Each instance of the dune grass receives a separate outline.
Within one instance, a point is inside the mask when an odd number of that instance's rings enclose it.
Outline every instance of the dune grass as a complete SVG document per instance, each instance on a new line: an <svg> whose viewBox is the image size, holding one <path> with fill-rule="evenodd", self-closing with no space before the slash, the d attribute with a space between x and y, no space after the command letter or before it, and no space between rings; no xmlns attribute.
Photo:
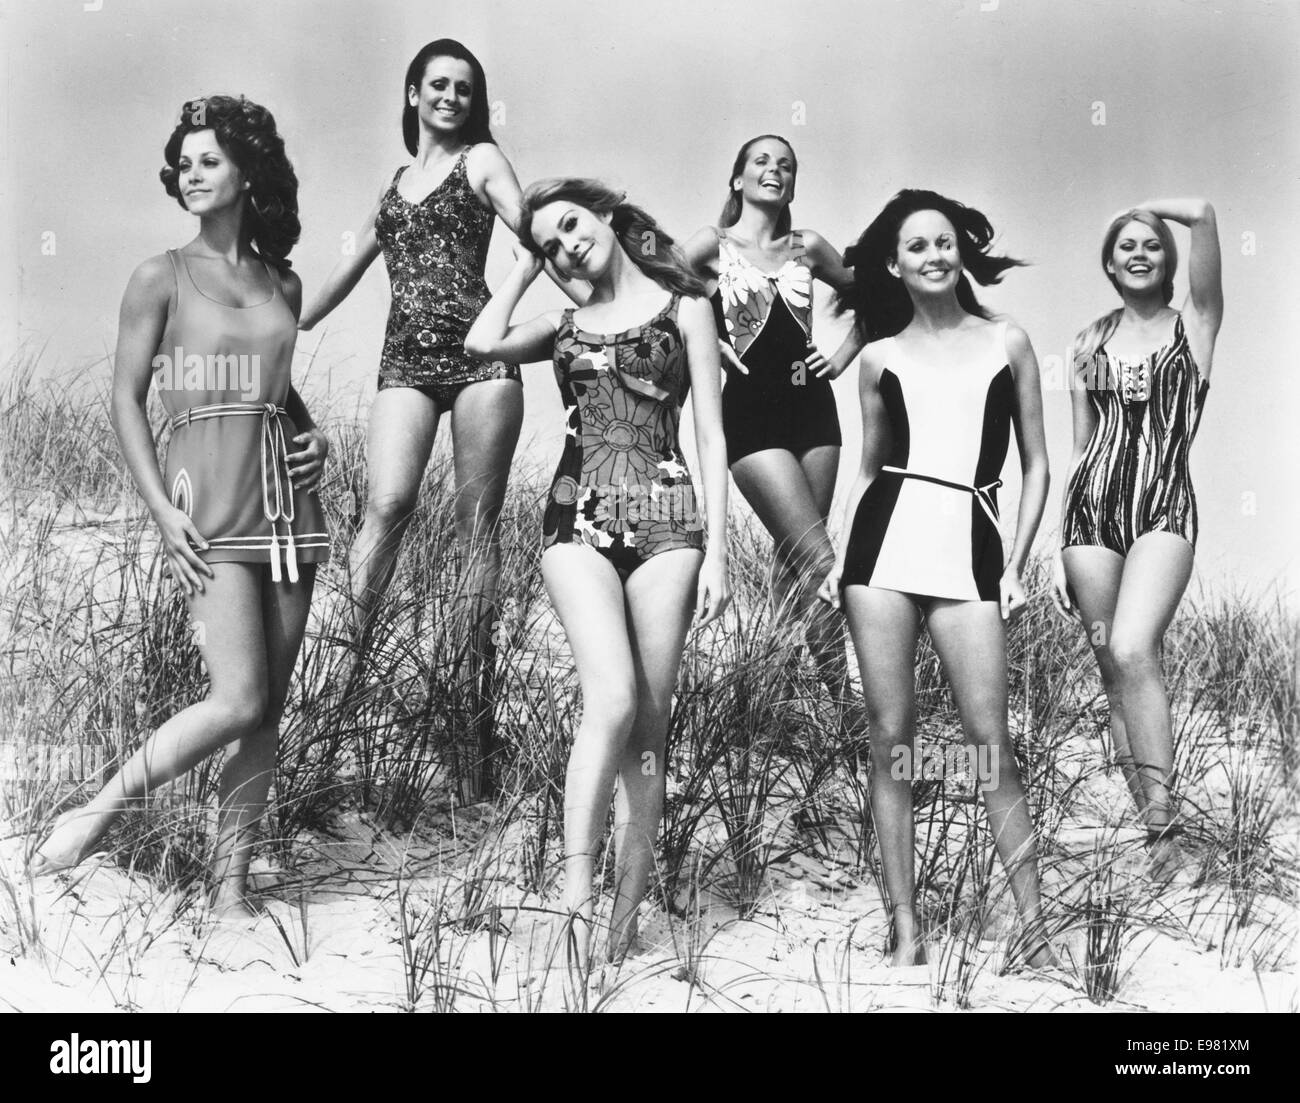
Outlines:
<svg viewBox="0 0 1300 1103"><path fill-rule="evenodd" d="M456 796L475 752L458 676L466 630L446 458L434 462L360 670L353 670L345 555L358 527L365 488L364 427L352 410L322 420L333 448L321 495L337 544L323 573L281 729L280 757L262 853L275 872L271 926L295 969L311 965L316 892L377 880L405 978L393 1005L410 1009L541 1008L548 974L564 975L564 947L539 936L519 951L524 928L552 921L561 858L563 770L581 702L570 657L539 583L537 530L547 473L531 460L517 462L501 524L503 559L494 679L500 752L497 798L467 821ZM1071 947L1080 992L1096 1004L1121 1004L1135 965L1156 934L1217 950L1223 968L1285 968L1297 880L1297 625L1281 606L1229 594L1186 600L1166 642L1165 665L1175 709L1178 792L1194 865L1182 884L1164 891L1145 882L1132 816L1109 760L1106 703L1082 635L1047 608L1045 564L1035 561L1026 584L1041 596L1010 634L1012 732L1038 831L1045 891L1056 938ZM772 609L765 587L771 546L755 522L736 508L731 551L735 607L721 625L689 638L670 724L667 803L647 915L662 917L671 958L626 963L616 977L564 979L561 1005L600 1010L666 974L688 985L691 999L728 1007L757 976L729 959L730 936L745 923L798 940L787 897L852 891L879 899L880 874L867 803L867 767L837 735L837 714L784 611ZM0 407L0 710L6 718L9 771L0 780L0 809L10 837L28 847L100 781L88 761L110 773L160 721L205 693L205 679L182 600L163 576L154 534L132 487L105 415L104 380L71 403L29 357L11 363ZM973 1008L1013 955L1017 924L971 779L944 777L916 783L918 901L932 956L930 996L935 1007ZM130 878L139 914L106 939L96 983L116 1006L139 1007L129 977L172 926L202 927L219 762L216 756L121 819L104 846L106 862ZM886 934L882 917L859 914L809 942L814 1007L863 1006L861 974L879 960ZM50 937L19 860L0 860L0 949L56 968L70 955ZM916 663L920 736L931 745L961 740L956 714L932 648L923 644ZM388 851L327 858L344 822L359 818ZM541 978L529 988L504 966L513 937L515 962ZM412 855L441 831L420 869Z"/></svg>

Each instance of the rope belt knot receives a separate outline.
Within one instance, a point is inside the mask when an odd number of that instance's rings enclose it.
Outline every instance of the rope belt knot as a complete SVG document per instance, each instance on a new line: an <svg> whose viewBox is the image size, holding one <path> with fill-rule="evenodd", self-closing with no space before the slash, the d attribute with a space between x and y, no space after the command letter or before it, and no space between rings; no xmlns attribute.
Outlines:
<svg viewBox="0 0 1300 1103"><path fill-rule="evenodd" d="M287 578L292 584L300 580L292 526L295 516L293 489L289 476L287 462L289 451L282 420L288 411L273 403L239 402L190 407L170 420L172 431L186 427L197 421L230 416L261 416L262 422L259 446L262 481L262 501L264 515L271 527L270 561L272 580L277 583L282 580L280 551L283 546ZM281 538L276 529L282 523L286 534Z"/></svg>
<svg viewBox="0 0 1300 1103"><path fill-rule="evenodd" d="M996 528L999 523L999 519L996 501L992 493L1003 484L1001 478L979 487L956 482L890 465L883 465L882 470L902 477L915 479L970 493L979 504Z"/></svg>

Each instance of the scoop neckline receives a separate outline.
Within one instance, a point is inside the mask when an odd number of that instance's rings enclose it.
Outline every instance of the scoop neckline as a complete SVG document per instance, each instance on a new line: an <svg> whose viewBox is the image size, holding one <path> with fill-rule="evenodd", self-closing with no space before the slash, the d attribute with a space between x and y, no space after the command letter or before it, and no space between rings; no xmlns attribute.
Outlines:
<svg viewBox="0 0 1300 1103"><path fill-rule="evenodd" d="M1102 350L1109 361L1120 364L1148 363L1159 357L1160 354L1173 347L1179 342L1180 330L1184 330L1181 312L1176 311L1174 331L1171 338L1153 350L1141 356L1130 358L1111 353L1107 343L1102 345Z"/></svg>
<svg viewBox="0 0 1300 1103"><path fill-rule="evenodd" d="M473 146L467 145L461 151L452 167L438 183L418 201L412 201L403 196L398 187L398 182L410 165L404 165L400 167L394 177L391 187L398 198L409 207L418 207L422 206L448 183L464 162L466 155Z"/></svg>
<svg viewBox="0 0 1300 1103"><path fill-rule="evenodd" d="M240 306L224 302L209 295L201 289L194 279L188 263L188 259L181 250L175 250L176 254L180 256L187 277L194 291L205 299L216 304L232 310L247 310L260 308L273 302L276 296L276 280L271 274L266 262L259 257L271 285L270 296L262 302Z"/></svg>
<svg viewBox="0 0 1300 1103"><path fill-rule="evenodd" d="M654 323L669 313L679 296L677 292L670 292L668 300L662 308L645 321L623 331L612 333L600 333L584 329L576 320L577 307L571 307L567 310L571 327L577 335L593 338L601 343L612 343L637 337Z"/></svg>

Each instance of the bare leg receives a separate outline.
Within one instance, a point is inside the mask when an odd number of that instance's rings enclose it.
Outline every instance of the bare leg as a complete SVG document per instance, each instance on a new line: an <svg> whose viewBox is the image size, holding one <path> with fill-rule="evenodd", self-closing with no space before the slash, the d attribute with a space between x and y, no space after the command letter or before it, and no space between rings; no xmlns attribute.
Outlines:
<svg viewBox="0 0 1300 1103"><path fill-rule="evenodd" d="M266 715L268 698L266 652L262 620L260 564L212 563L214 577L205 581L205 590L188 598L192 621L202 627L199 648L210 676L209 696L167 720L85 806L64 816L34 857L33 872L40 873L74 865L90 852L120 813L151 790L181 775L222 746L254 731Z"/></svg>
<svg viewBox="0 0 1300 1103"><path fill-rule="evenodd" d="M304 636L316 571L314 563L301 565L299 583L273 583L264 571L262 581L262 623L265 638L267 705L263 720L253 732L228 745L219 793L220 816L214 866L215 893L214 908L219 912L247 912L247 876L258 827L265 811L268 791L277 762L278 728L296 660Z"/></svg>
<svg viewBox="0 0 1300 1103"><path fill-rule="evenodd" d="M968 744L990 748L992 783L982 789L996 848L1006 870L1015 902L1027 929L1031 930L1029 961L1031 965L1055 964L1051 949L1041 936L1041 899L1034 831L1008 728L1008 676L1004 627L997 602L934 600L927 615L927 627L950 684Z"/></svg>
<svg viewBox="0 0 1300 1103"><path fill-rule="evenodd" d="M746 456L731 466L731 472L742 493L773 538L777 566L775 600L779 609L788 600L798 614L807 617L806 639L821 676L837 701L842 698L848 670L839 618L832 609L815 596L836 558L825 525L838 457L839 448L825 447L808 451L799 461L786 449L769 449Z"/></svg>
<svg viewBox="0 0 1300 1103"><path fill-rule="evenodd" d="M542 556L542 578L572 650L582 694L583 708L566 772L564 808L565 862L564 905L567 915L586 922L579 941L579 966L585 969L594 907L592 882L598 843L606 821L615 780L635 720L637 708L636 676L629 642L622 583L612 565L592 549L580 544L562 544L549 547Z"/></svg>
<svg viewBox="0 0 1300 1103"><path fill-rule="evenodd" d="M420 485L434 443L440 410L432 399L414 388L401 387L379 390L372 406L367 435L367 501L362 525L349 552L355 639L364 647L377 603L391 580L402 538L416 507Z"/></svg>
<svg viewBox="0 0 1300 1103"><path fill-rule="evenodd" d="M696 582L703 556L699 551L685 549L661 553L640 566L625 583L627 619L637 683L636 718L619 763L614 826L616 862L616 885L607 958L620 961L635 939L637 909L645 894L654 860L654 843L662 814L665 789L665 746L673 696L686 637L694 612Z"/></svg>
<svg viewBox="0 0 1300 1103"><path fill-rule="evenodd" d="M1120 701L1145 803L1143 817L1149 832L1158 833L1170 826L1173 816L1169 787L1173 766L1172 716L1162 673L1161 644L1192 574L1193 550L1186 540L1169 533L1150 533L1139 538L1129 550L1117 599L1110 641ZM1171 870L1178 859L1177 846L1171 839L1154 842L1152 849L1153 871L1159 875Z"/></svg>
<svg viewBox="0 0 1300 1103"><path fill-rule="evenodd" d="M1110 726L1114 753L1140 814L1145 812L1146 801L1128 740L1123 709L1119 697L1118 681L1110 647L1115 607L1125 563L1124 557L1104 547L1074 546L1063 549L1063 560L1070 586L1096 659L1110 711Z"/></svg>
<svg viewBox="0 0 1300 1103"><path fill-rule="evenodd" d="M913 965L925 960L920 930L913 911L915 889L912 790L912 756L916 719L914 662L921 620L917 607L909 597L895 591L855 585L844 588L844 605L859 664L870 727L872 773L870 789L871 813L881 853L886 892L894 926L893 965ZM900 759L907 768L899 770Z"/></svg>
<svg viewBox="0 0 1300 1103"><path fill-rule="evenodd" d="M494 646L492 640L501 563L498 523L505 494L511 459L518 439L523 413L522 386L512 380L491 380L469 386L457 395L452 413L455 477L455 514L457 537L462 556L461 594L465 603L464 623L469 633L462 682L477 732L479 763L475 788L478 795L489 795L493 786L493 701L490 695Z"/></svg>

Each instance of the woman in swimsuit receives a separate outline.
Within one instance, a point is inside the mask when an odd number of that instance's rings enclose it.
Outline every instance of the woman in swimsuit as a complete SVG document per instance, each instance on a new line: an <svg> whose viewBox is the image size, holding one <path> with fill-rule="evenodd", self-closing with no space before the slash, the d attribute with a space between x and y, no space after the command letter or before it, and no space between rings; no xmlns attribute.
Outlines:
<svg viewBox="0 0 1300 1103"><path fill-rule="evenodd" d="M220 912L247 913L247 870L277 756L278 724L306 623L316 566L328 556L328 537L316 493L327 448L290 381L302 287L286 256L299 236L297 180L270 112L246 99L214 96L186 103L166 149L161 177L167 193L200 220L198 237L180 249L146 260L132 275L121 305L110 416L132 475L159 529L169 571L186 596L211 686L208 697L166 721L87 805L64 816L35 856L36 873L79 863L126 807L225 746L215 870L215 906ZM155 375L172 431L164 474L159 469L145 408L150 378Z"/></svg>
<svg viewBox="0 0 1300 1103"><path fill-rule="evenodd" d="M466 785L467 796L491 792L492 704L489 692L496 598L500 569L498 525L510 464L522 422L523 402L518 366L495 358L479 359L464 352L464 337L489 295L482 275L495 218L518 230L521 195L515 172L491 136L485 76L479 60L459 42L443 38L425 45L410 62L403 86L402 136L414 162L398 170L364 223L355 253L341 260L303 314L300 329L312 329L346 297L382 250L390 278L392 298L367 440L367 498L363 521L349 552L356 641L364 651L378 601L391 580L402 538L412 517L441 416L450 410L455 476L455 526L465 574L463 587L472 637L458 680L479 738L479 771Z"/></svg>
<svg viewBox="0 0 1300 1103"><path fill-rule="evenodd" d="M989 748L993 779L982 787L994 837L1026 929L1024 945L1031 965L1050 965L1055 959L1042 934L1034 833L1008 730L1008 679L1004 623L1026 604L1020 576L1047 497L1048 475L1038 365L1026 334L1015 324L993 321L975 298L966 274L987 285L1018 261L988 254L993 229L981 213L933 192L906 189L893 198L850 250L856 286L838 301L855 312L859 337L869 343L861 356L862 465L845 505L847 540L823 590L825 598L846 612L859 661L871 732L871 810L881 850L894 934L894 965L923 962L922 932L914 912L914 830L911 785L915 769L915 650L923 621L945 669L968 744ZM1004 570L996 491L1014 425L1024 476L1013 548Z"/></svg>
<svg viewBox="0 0 1300 1103"><path fill-rule="evenodd" d="M1173 757L1171 712L1161 670L1161 643L1190 577L1197 530L1196 504L1187 461L1208 389L1214 347L1223 314L1220 254L1214 210L1204 199L1150 201L1113 218L1102 242L1102 267L1123 304L1095 321L1077 337L1072 395L1074 449L1063 502L1062 551L1057 561L1053 596L1059 611L1085 624L1108 698L1113 746L1145 826L1153 874L1162 878L1177 869L1179 855L1170 788ZM1170 306L1177 260L1174 241L1166 219L1191 228L1190 291L1181 313Z"/></svg>
<svg viewBox="0 0 1300 1103"><path fill-rule="evenodd" d="M637 907L645 893L664 796L664 751L673 691L692 614L700 628L718 618L729 600L726 572L726 454L721 425L717 334L703 287L667 234L643 211L595 180L563 179L532 184L524 198L521 239L528 249L471 329L466 345L472 356L528 362L551 356L566 411L565 448L549 495L544 521L543 579L574 654L584 707L567 770L565 793L565 907L571 923L582 920L589 930L575 939L580 963L586 962L593 911L592 876L615 780L616 887L606 956L620 960L635 936ZM590 281L594 292L581 311L551 312L512 327L510 315L546 260L564 277ZM678 416L688 391L694 394L694 421L706 506L701 517L678 440Z"/></svg>
<svg viewBox="0 0 1300 1103"><path fill-rule="evenodd" d="M830 381L843 372L862 348L853 333L828 360L812 342L812 291L815 278L842 292L851 287L853 278L837 251L813 230L792 230L790 206L795 190L797 162L789 142L775 135L761 135L742 145L729 178L727 199L717 227L704 227L685 244L685 253L697 272L711 285L727 376L721 404L731 475L774 541L773 593L777 608L808 616L806 639L824 680L838 701L842 699L847 673L841 628L831 609L816 600L816 593L836 558L826 528L840 455L841 433Z"/></svg>

